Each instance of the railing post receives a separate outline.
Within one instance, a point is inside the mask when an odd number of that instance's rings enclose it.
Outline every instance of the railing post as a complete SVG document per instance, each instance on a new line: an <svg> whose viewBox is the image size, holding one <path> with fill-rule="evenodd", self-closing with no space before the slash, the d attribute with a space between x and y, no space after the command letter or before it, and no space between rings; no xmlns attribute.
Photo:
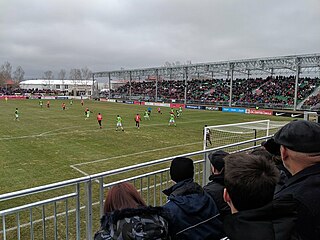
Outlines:
<svg viewBox="0 0 320 240"><path fill-rule="evenodd" d="M205 186L207 184L208 180L209 177L211 172L210 171L211 167L210 166L210 161L208 159L208 154L206 151L203 156L204 156L203 169L203 175L202 186Z"/></svg>
<svg viewBox="0 0 320 240"><path fill-rule="evenodd" d="M3 215L2 217L2 221L3 229L2 227L3 231L3 240L6 240L6 226L5 215Z"/></svg>
<svg viewBox="0 0 320 240"><path fill-rule="evenodd" d="M85 239L92 239L92 182L90 179L89 181L85 183L86 197L86 234L87 238Z"/></svg>
<svg viewBox="0 0 320 240"><path fill-rule="evenodd" d="M77 196L76 201L76 239L79 240L80 240L81 235L80 232L80 223L81 225L80 220L80 184L78 183L77 182L76 189Z"/></svg>
<svg viewBox="0 0 320 240"><path fill-rule="evenodd" d="M104 209L103 205L105 204L103 204L104 198L104 194L103 181L103 177L102 177L100 178L99 179L99 198L100 204L99 202L100 210L100 216L101 218L104 214Z"/></svg>

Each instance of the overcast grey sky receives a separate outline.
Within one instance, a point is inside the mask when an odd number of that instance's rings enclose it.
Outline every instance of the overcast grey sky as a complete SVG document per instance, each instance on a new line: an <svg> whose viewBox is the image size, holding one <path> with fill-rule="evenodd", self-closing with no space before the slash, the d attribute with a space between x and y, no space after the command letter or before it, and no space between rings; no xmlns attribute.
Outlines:
<svg viewBox="0 0 320 240"><path fill-rule="evenodd" d="M25 78L36 77L42 77L44 71L53 70L56 77L59 70L63 68L68 71L72 68L80 68L86 66L93 71L116 70L122 68L140 68L162 66L167 61L171 62L178 61L182 63L190 60L194 63L251 58L313 53L320 53L320 0L85 0L0 0L0 66L7 60L11 63L14 71L16 66L21 65L25 72Z"/></svg>

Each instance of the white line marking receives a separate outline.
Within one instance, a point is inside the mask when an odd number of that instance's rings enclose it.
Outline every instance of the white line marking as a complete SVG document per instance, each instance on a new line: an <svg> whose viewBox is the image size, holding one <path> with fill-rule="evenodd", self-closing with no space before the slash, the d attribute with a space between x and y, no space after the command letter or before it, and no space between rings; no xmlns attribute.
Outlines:
<svg viewBox="0 0 320 240"><path fill-rule="evenodd" d="M70 165L70 167L81 173L86 176L90 175L85 172L77 168L72 165Z"/></svg>
<svg viewBox="0 0 320 240"><path fill-rule="evenodd" d="M41 134L38 135L41 136L52 133L52 132L56 132L62 130L74 128L78 128L78 126L74 126L70 127L67 127L53 130L41 133Z"/></svg>
<svg viewBox="0 0 320 240"><path fill-rule="evenodd" d="M132 156L145 153L153 152L163 150L175 148L180 147L202 143L202 142L203 141L199 142L184 144L178 145L167 147L155 149L142 151L140 152L129 154L117 156L112 157L108 158L102 159L86 162L81 163L72 165L69 166L71 167L85 165L94 163L101 162L113 159L115 159L119 158Z"/></svg>

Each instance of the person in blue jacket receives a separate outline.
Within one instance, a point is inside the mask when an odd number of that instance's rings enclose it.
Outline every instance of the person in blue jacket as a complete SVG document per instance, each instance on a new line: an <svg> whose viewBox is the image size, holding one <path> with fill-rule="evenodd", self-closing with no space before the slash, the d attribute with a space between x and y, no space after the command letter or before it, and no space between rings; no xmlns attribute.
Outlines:
<svg viewBox="0 0 320 240"><path fill-rule="evenodd" d="M219 239L224 236L223 227L221 222L218 218L220 214L214 201L202 188L199 184L195 183L193 179L194 171L193 161L191 159L183 157L177 157L171 162L170 173L171 178L176 184L162 192L168 196L168 201L163 207L164 211L166 211L170 238L173 239L188 239L192 240L215 239Z"/></svg>

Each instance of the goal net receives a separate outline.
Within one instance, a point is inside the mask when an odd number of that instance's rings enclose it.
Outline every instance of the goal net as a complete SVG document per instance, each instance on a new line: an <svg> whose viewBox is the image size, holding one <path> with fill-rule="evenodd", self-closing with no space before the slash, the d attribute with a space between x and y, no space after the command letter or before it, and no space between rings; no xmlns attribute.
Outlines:
<svg viewBox="0 0 320 240"><path fill-rule="evenodd" d="M266 120L261 120L259 121L247 122L232 124L209 126L205 127L204 132L204 149L212 148L231 144L259 138L272 135L288 122L282 122ZM251 147L255 145L260 145L262 141L256 141L256 142L245 144L239 146L228 148L227 152L236 151L242 149Z"/></svg>

